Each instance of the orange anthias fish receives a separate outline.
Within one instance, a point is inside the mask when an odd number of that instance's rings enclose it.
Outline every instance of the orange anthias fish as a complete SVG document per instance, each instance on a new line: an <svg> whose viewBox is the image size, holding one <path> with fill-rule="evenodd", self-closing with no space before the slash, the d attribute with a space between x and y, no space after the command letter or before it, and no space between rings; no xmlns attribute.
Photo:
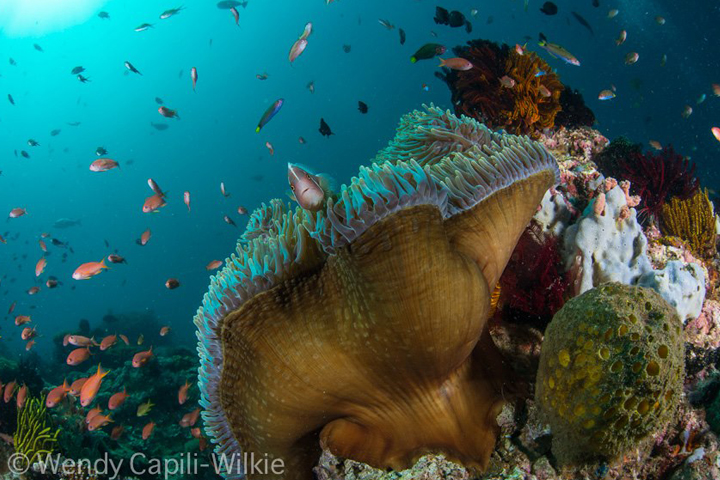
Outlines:
<svg viewBox="0 0 720 480"><path fill-rule="evenodd" d="M221 182L220 186L221 192L224 197L227 197L231 194L226 193L226 191L225 187L224 182Z"/></svg>
<svg viewBox="0 0 720 480"><path fill-rule="evenodd" d="M440 62L439 67L444 67L449 68L453 70L465 71L469 70L473 68L473 64L466 59L458 57L446 59L440 58Z"/></svg>
<svg viewBox="0 0 720 480"><path fill-rule="evenodd" d="M151 435L153 431L155 426L155 422L150 422L144 426L142 430L142 438L143 440L147 440Z"/></svg>
<svg viewBox="0 0 720 480"><path fill-rule="evenodd" d="M62 385L56 387L51 390L48 394L46 400L46 408L53 408L59 404L66 396L70 390L70 386L68 385L66 380L64 380Z"/></svg>
<svg viewBox="0 0 720 480"><path fill-rule="evenodd" d="M69 392L72 395L76 397L79 396L83 385L88 379L88 377L84 377L76 380L71 384Z"/></svg>
<svg viewBox="0 0 720 480"><path fill-rule="evenodd" d="M27 293L30 295L34 295L40 291L40 287L34 286L27 290Z"/></svg>
<svg viewBox="0 0 720 480"><path fill-rule="evenodd" d="M83 407L90 405L96 396L100 388L103 379L110 371L102 371L101 366L99 365L96 373L89 377L82 387L80 394L80 402Z"/></svg>
<svg viewBox="0 0 720 480"><path fill-rule="evenodd" d="M663 148L661 143L655 140L650 140L649 142L650 146L659 151L660 150Z"/></svg>
<svg viewBox="0 0 720 480"><path fill-rule="evenodd" d="M191 385L190 383L186 381L186 383L180 387L179 391L178 392L178 401L180 405L182 405L186 402L188 394L188 389L189 389Z"/></svg>
<svg viewBox="0 0 720 480"><path fill-rule="evenodd" d="M40 247L43 252L47 252L47 247L44 241L42 239L38 241Z"/></svg>
<svg viewBox="0 0 720 480"><path fill-rule="evenodd" d="M43 272L47 264L47 260L43 256L37 263L35 269L35 273L36 277L39 277Z"/></svg>
<svg viewBox="0 0 720 480"><path fill-rule="evenodd" d="M111 432L110 438L113 440L118 440L123 432L124 431L124 427L122 425L118 425L113 428Z"/></svg>
<svg viewBox="0 0 720 480"><path fill-rule="evenodd" d="M94 337L90 338L84 336L78 335L67 335L67 343L76 346L80 347L97 346L97 344L94 339Z"/></svg>
<svg viewBox="0 0 720 480"><path fill-rule="evenodd" d="M235 7L231 7L230 10L235 20L237 26L238 25L239 27L239 13Z"/></svg>
<svg viewBox="0 0 720 480"><path fill-rule="evenodd" d="M209 270L214 270L222 266L223 262L219 260L214 260L207 264L206 269L206 270L211 271Z"/></svg>
<svg viewBox="0 0 720 480"><path fill-rule="evenodd" d="M148 229L142 233L139 243L143 246L146 245L151 237L151 233L150 229Z"/></svg>
<svg viewBox="0 0 720 480"><path fill-rule="evenodd" d="M134 355L132 362L132 367L138 368L144 366L152 358L153 354L152 349L152 345L149 350L140 352Z"/></svg>
<svg viewBox="0 0 720 480"><path fill-rule="evenodd" d="M117 162L109 158L99 158L92 162L89 167L90 171L97 172L103 172L108 171L115 168L120 166Z"/></svg>
<svg viewBox="0 0 720 480"><path fill-rule="evenodd" d="M16 399L16 403L17 409L21 409L23 408L26 401L28 389L26 385L22 384L24 385L18 390Z"/></svg>
<svg viewBox="0 0 720 480"><path fill-rule="evenodd" d="M14 380L5 385L5 387L3 395L3 399L5 403L9 403L14 393L16 385L16 381Z"/></svg>
<svg viewBox="0 0 720 480"><path fill-rule="evenodd" d="M94 431L101 428L105 426L109 423L113 422L110 415L106 415L98 414L92 418L88 425L88 431Z"/></svg>
<svg viewBox="0 0 720 480"><path fill-rule="evenodd" d="M108 402L108 410L114 410L118 408L123 404L127 397L126 389L124 388L122 392L118 392L111 396Z"/></svg>
<svg viewBox="0 0 720 480"><path fill-rule="evenodd" d="M111 335L104 337L100 344L100 351L104 351L111 347L115 345L117 341L117 336L115 335Z"/></svg>
<svg viewBox="0 0 720 480"><path fill-rule="evenodd" d="M711 131L715 139L719 142L720 142L720 128L718 127L713 127L712 126Z"/></svg>
<svg viewBox="0 0 720 480"><path fill-rule="evenodd" d="M81 347L71 351L66 360L66 363L71 366L75 366L79 365L87 360L90 356L90 352L89 347Z"/></svg>
<svg viewBox="0 0 720 480"><path fill-rule="evenodd" d="M187 207L189 212L190 212L191 208L190 207L190 193L189 191L185 191L183 195L183 200Z"/></svg>
<svg viewBox="0 0 720 480"><path fill-rule="evenodd" d="M36 336L36 330L35 328L25 327L22 332L21 335L22 340L28 340Z"/></svg>
<svg viewBox="0 0 720 480"><path fill-rule="evenodd" d="M17 315L15 319L15 324L16 326L20 326L30 322L31 321L31 317L30 316L22 315Z"/></svg>
<svg viewBox="0 0 720 480"><path fill-rule="evenodd" d="M36 340L32 339L26 343L26 348L25 346L26 351L30 351L34 345Z"/></svg>
<svg viewBox="0 0 720 480"><path fill-rule="evenodd" d="M76 269L72 275L72 278L76 280L86 280L91 278L99 274L104 269L108 269L104 262L104 258L99 262L91 262L85 263L81 265Z"/></svg>
<svg viewBox="0 0 720 480"><path fill-rule="evenodd" d="M274 148L272 144L268 141L267 141L265 145L266 147L269 151L271 156L274 155Z"/></svg>
<svg viewBox="0 0 720 480"><path fill-rule="evenodd" d="M121 340L126 344L124 345L129 345L129 340L126 335L120 334L119 336Z"/></svg>
<svg viewBox="0 0 720 480"><path fill-rule="evenodd" d="M145 199L142 209L143 213L151 213L156 212L159 208L166 207L165 194L161 192L160 194L157 193Z"/></svg>
<svg viewBox="0 0 720 480"><path fill-rule="evenodd" d="M167 335L170 331L172 329L168 326L164 326L160 328L159 334L162 338L163 337Z"/></svg>
<svg viewBox="0 0 720 480"><path fill-rule="evenodd" d="M98 406L92 409L86 414L85 421L86 424L89 424L92 420L94 418L102 412L102 408Z"/></svg>
<svg viewBox="0 0 720 480"><path fill-rule="evenodd" d="M198 408L188 413L183 416L179 423L181 427L190 427L194 426L198 419L200 413L200 409Z"/></svg>

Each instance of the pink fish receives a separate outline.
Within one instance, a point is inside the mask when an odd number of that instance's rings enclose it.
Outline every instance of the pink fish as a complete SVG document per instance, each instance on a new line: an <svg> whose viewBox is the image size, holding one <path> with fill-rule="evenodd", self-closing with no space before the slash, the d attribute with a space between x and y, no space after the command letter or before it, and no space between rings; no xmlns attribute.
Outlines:
<svg viewBox="0 0 720 480"><path fill-rule="evenodd" d="M118 162L108 158L99 158L91 163L89 169L94 172L104 172L115 168L119 166Z"/></svg>
<svg viewBox="0 0 720 480"><path fill-rule="evenodd" d="M196 85L198 79L198 75L196 67L192 67L191 70L191 77L193 86L193 90L195 91Z"/></svg>
<svg viewBox="0 0 720 480"><path fill-rule="evenodd" d="M230 10L235 20L237 26L238 25L239 27L239 13L235 7L231 7Z"/></svg>
<svg viewBox="0 0 720 480"><path fill-rule="evenodd" d="M176 110L173 110L168 108L164 106L160 106L162 107L159 107L158 112L163 116L167 118L173 118L180 119L180 118Z"/></svg>
<svg viewBox="0 0 720 480"><path fill-rule="evenodd" d="M27 213L26 209L22 208L14 208L10 211L9 216L9 218L17 218L26 215Z"/></svg>
<svg viewBox="0 0 720 480"><path fill-rule="evenodd" d="M183 200L187 207L189 212L190 212L191 208L190 207L190 193L189 191L185 191L183 195Z"/></svg>
<svg viewBox="0 0 720 480"><path fill-rule="evenodd" d="M325 197L325 193L323 189L320 185L320 177L311 174L300 167L288 162L288 179L291 189L296 200L301 207L310 211L318 211L324 203Z"/></svg>
<svg viewBox="0 0 720 480"><path fill-rule="evenodd" d="M289 55L289 59L290 63L294 62L303 52L307 46L308 42L305 38L300 38L295 42L291 48Z"/></svg>

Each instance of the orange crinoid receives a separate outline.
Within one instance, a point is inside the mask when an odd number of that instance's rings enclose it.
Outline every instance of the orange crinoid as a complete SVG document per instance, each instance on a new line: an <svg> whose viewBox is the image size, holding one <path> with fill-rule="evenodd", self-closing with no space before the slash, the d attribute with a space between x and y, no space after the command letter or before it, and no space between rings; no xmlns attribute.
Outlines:
<svg viewBox="0 0 720 480"><path fill-rule="evenodd" d="M468 47L459 47L455 49L455 54L472 62L474 67L466 71L448 71L444 78L451 88L453 104L458 115L463 114L479 120L494 128L503 128L512 133L536 136L544 129L554 127L555 116L561 111L560 96L565 87L547 63L533 52L525 51L522 55L505 45L501 47L492 42L481 40L470 41ZM504 77L511 79L513 83L511 87L501 83Z"/></svg>
<svg viewBox="0 0 720 480"><path fill-rule="evenodd" d="M403 469L424 453L438 451L471 467L486 468L499 430L495 420L513 384L487 329L491 292L545 191L559 179L556 161L544 148L526 137L495 133L470 118L460 118L431 106L404 116L396 137L371 166L364 168L316 213L291 208L277 199L254 212L233 256L212 283L195 318L199 338L201 402L206 431L217 445L216 452L234 457L236 468L223 474L227 477L310 479L323 444L335 454L384 468ZM263 457L282 465L282 472L250 471L239 460L251 461Z"/></svg>

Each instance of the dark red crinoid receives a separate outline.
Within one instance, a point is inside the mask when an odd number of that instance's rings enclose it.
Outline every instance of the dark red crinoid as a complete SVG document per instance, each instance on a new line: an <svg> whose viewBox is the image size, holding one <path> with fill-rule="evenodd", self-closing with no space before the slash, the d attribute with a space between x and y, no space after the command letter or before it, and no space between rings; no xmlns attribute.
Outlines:
<svg viewBox="0 0 720 480"><path fill-rule="evenodd" d="M695 174L696 165L688 159L677 153L670 145L657 154L650 152L644 154L633 152L619 164L621 178L631 181L631 193L641 197L641 205L640 212L642 220L651 217L656 218L660 212L664 203L674 196L684 200L690 197L699 189L699 181Z"/></svg>
<svg viewBox="0 0 720 480"><path fill-rule="evenodd" d="M510 320L528 322L543 330L557 311L563 306L569 282L566 275L562 270L559 239L554 236L543 234L539 225L533 222L522 235L504 272L500 279L501 295L501 302Z"/></svg>

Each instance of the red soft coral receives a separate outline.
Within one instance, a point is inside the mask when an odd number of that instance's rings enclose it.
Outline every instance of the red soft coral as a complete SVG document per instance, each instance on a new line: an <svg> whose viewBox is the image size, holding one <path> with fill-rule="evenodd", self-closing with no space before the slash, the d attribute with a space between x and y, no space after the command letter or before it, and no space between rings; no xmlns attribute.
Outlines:
<svg viewBox="0 0 720 480"><path fill-rule="evenodd" d="M674 196L684 200L690 197L699 189L699 180L694 176L696 165L686 158L679 154L670 145L657 154L633 152L619 163L620 171L620 177L630 180L633 194L640 195L642 202L640 212L642 220L649 217L656 218L660 212L664 203Z"/></svg>
<svg viewBox="0 0 720 480"><path fill-rule="evenodd" d="M566 275L562 272L559 239L550 235L543 234L539 225L533 223L524 232L500 280L501 292L501 303L513 321L526 320L543 329L564 303L566 290L569 284Z"/></svg>

